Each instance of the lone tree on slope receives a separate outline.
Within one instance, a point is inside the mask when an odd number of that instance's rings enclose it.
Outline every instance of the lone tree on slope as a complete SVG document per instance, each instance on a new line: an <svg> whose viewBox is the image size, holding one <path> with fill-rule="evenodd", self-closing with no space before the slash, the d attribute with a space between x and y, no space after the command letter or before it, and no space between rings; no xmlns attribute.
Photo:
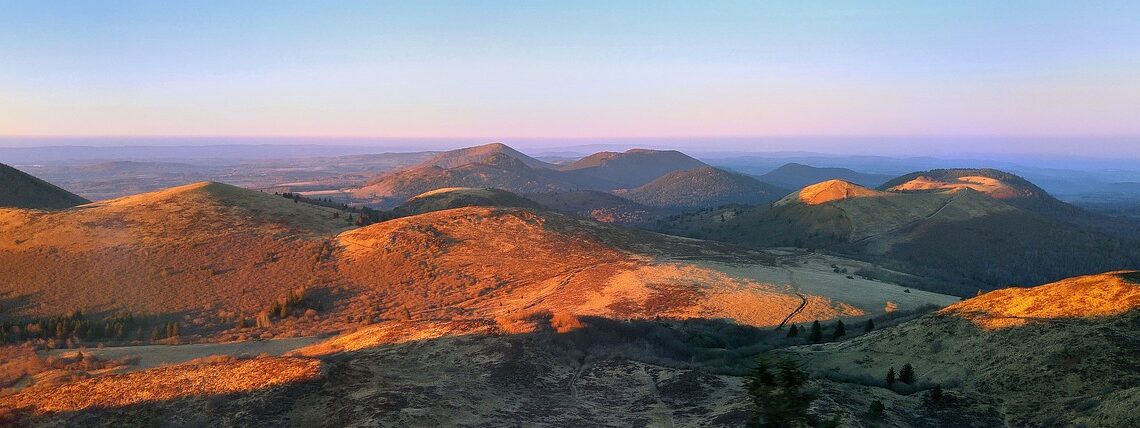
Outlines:
<svg viewBox="0 0 1140 428"><path fill-rule="evenodd" d="M846 331L845 326L842 320L838 320L834 329L833 336L834 339L837 339L841 337L846 335Z"/></svg>
<svg viewBox="0 0 1140 428"><path fill-rule="evenodd" d="M813 343L818 343L822 341L822 329L821 325L818 320L813 322L809 335L809 340Z"/></svg>
<svg viewBox="0 0 1140 428"><path fill-rule="evenodd" d="M801 370L791 361L785 360L778 362L774 368L762 355L757 364L746 380L746 388L756 412L749 422L748 426L767 427L795 427L804 426L809 423L807 412L808 406L817 397L813 392L802 390L809 376Z"/></svg>

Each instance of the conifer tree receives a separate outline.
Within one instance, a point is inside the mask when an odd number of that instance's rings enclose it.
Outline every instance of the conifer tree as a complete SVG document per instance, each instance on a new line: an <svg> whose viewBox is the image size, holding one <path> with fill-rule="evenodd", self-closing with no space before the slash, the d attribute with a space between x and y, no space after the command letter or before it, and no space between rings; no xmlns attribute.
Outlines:
<svg viewBox="0 0 1140 428"><path fill-rule="evenodd" d="M944 395L943 390L940 384L936 384L930 392L928 396L928 402L933 403L938 403L942 401Z"/></svg>
<svg viewBox="0 0 1140 428"><path fill-rule="evenodd" d="M837 339L841 337L846 335L845 325L842 320L838 320L834 329L833 336L834 339Z"/></svg>
<svg viewBox="0 0 1140 428"><path fill-rule="evenodd" d="M874 319L868 319L864 325L863 327L864 333L868 333L872 331L875 327L873 320Z"/></svg>
<svg viewBox="0 0 1140 428"><path fill-rule="evenodd" d="M910 363L906 363L900 371L899 374L898 380L906 384L913 384L916 380L915 373L913 368Z"/></svg>
<svg viewBox="0 0 1140 428"><path fill-rule="evenodd" d="M886 382L888 386L893 385L896 383L896 375L895 370L892 365L889 369L886 376Z"/></svg>
<svg viewBox="0 0 1140 428"><path fill-rule="evenodd" d="M875 400L871 402L868 411L868 417L873 420L877 420L881 418L885 409L884 404L879 400Z"/></svg>
<svg viewBox="0 0 1140 428"><path fill-rule="evenodd" d="M798 327L794 324L793 324L788 331L786 337L790 338L795 337L797 337L799 332Z"/></svg>
<svg viewBox="0 0 1140 428"><path fill-rule="evenodd" d="M809 335L809 340L813 343L819 343L822 339L822 328L818 320L813 322Z"/></svg>

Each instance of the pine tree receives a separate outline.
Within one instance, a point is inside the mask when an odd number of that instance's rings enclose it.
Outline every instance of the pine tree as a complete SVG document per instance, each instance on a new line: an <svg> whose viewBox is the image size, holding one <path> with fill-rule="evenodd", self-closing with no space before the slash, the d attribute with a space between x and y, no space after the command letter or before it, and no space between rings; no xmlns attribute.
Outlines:
<svg viewBox="0 0 1140 428"><path fill-rule="evenodd" d="M833 336L834 339L837 339L841 337L846 335L845 325L842 320L838 320L834 329Z"/></svg>
<svg viewBox="0 0 1140 428"><path fill-rule="evenodd" d="M942 401L944 395L943 390L940 384L936 384L930 392L928 396L928 402L933 403L937 403Z"/></svg>
<svg viewBox="0 0 1140 428"><path fill-rule="evenodd" d="M889 369L886 376L886 381L887 385L894 385L896 382L896 375L895 370L892 365Z"/></svg>
<svg viewBox="0 0 1140 428"><path fill-rule="evenodd" d="M785 360L777 363L775 368L762 356L758 362L757 366L747 377L745 387L757 412L748 424L752 426L778 427L805 426L808 421L807 408L816 397L814 393L802 391L808 375L799 369L793 362Z"/></svg>
<svg viewBox="0 0 1140 428"><path fill-rule="evenodd" d="M818 343L822 341L822 328L818 320L813 322L809 335L809 341L813 343Z"/></svg>
<svg viewBox="0 0 1140 428"><path fill-rule="evenodd" d="M790 338L795 337L797 337L799 332L797 326L793 324L788 331L786 337Z"/></svg>
<svg viewBox="0 0 1140 428"><path fill-rule="evenodd" d="M880 400L875 400L870 403L868 411L868 417L874 420L880 419L883 415L885 408L884 404Z"/></svg>
<svg viewBox="0 0 1140 428"><path fill-rule="evenodd" d="M864 333L868 333L874 330L875 326L873 320L874 319L868 319L864 325L863 329Z"/></svg>
<svg viewBox="0 0 1140 428"><path fill-rule="evenodd" d="M914 370L910 363L906 363L900 371L898 380L906 384L912 384L916 381L915 374Z"/></svg>

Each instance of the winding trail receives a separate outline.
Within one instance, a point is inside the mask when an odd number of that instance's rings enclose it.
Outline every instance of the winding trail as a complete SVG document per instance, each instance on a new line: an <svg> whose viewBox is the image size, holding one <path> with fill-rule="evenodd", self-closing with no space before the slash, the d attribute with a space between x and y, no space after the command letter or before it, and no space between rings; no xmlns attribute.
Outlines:
<svg viewBox="0 0 1140 428"><path fill-rule="evenodd" d="M799 292L799 288L796 284L794 276L794 272L790 269L785 267L784 269L788 275L788 286L795 290L795 294L802 300L798 307L788 314L774 330L781 330L793 317L799 313L806 307L807 301L806 296Z"/></svg>

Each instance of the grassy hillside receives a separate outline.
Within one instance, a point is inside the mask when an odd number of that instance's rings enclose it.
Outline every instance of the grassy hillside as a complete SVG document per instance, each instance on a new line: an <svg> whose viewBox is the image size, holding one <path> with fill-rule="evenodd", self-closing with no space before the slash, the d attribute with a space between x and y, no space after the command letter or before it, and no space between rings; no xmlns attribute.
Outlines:
<svg viewBox="0 0 1140 428"><path fill-rule="evenodd" d="M532 201L504 190L485 188L442 188L417 195L394 209L393 214L400 216L416 215L434 211L472 206L516 207L525 208L539 208L538 204Z"/></svg>
<svg viewBox="0 0 1140 428"><path fill-rule="evenodd" d="M60 212L0 209L0 277L21 279L0 284L0 292L7 301L4 317L55 317L77 308L89 313L131 312L135 314L196 315L187 324L224 322L229 325L233 320L216 320L219 312L241 311L254 312L286 292L319 281L320 257L329 237L351 226L348 219L332 209L296 203L288 199L217 183L203 182L161 191L95 203Z"/></svg>
<svg viewBox="0 0 1140 428"><path fill-rule="evenodd" d="M599 152L559 168L563 171L572 172L578 175L593 177L615 183L626 188L631 188L641 186L668 174L707 166L702 162L678 151L666 150L631 149L623 153L611 152Z"/></svg>
<svg viewBox="0 0 1140 428"><path fill-rule="evenodd" d="M648 206L691 209L717 206L729 204L765 204L786 195L787 191L757 180L751 177L706 166L694 169L669 173L645 185L632 189L617 192L618 195Z"/></svg>
<svg viewBox="0 0 1140 428"><path fill-rule="evenodd" d="M664 214L669 211L659 208L651 207L605 192L593 190L581 190L577 191L550 192L527 194L526 197L550 209L587 218L606 223L623 224L640 224L655 216Z"/></svg>
<svg viewBox="0 0 1140 428"><path fill-rule="evenodd" d="M686 236L762 247L783 246L822 248L875 262L890 269L912 273L932 280L909 285L966 296L980 289L992 289L1015 284L1040 283L1078 275L1133 267L1140 264L1140 248L1127 241L1021 209L970 188L914 192L882 192L839 182L832 182L808 187L766 208L727 207L665 218L651 226L654 230ZM888 279L872 269L859 273L872 277Z"/></svg>
<svg viewBox="0 0 1140 428"><path fill-rule="evenodd" d="M791 348L785 352L806 364L819 377L824 378L825 390L833 394L830 411L859 418L872 398L886 403L889 421L895 424L923 424L921 417L955 417L960 425L990 425L998 422L1015 426L1130 426L1140 422L1134 410L1140 403L1140 373L1133 369L1140 361L1140 343L1132 333L1140 321L1140 289L1135 273L1114 273L1070 279L1033 288L994 291L946 308L939 313L840 343ZM888 367L897 370L909 362L914 368L917 381L912 385L898 383L889 387L884 380ZM935 384L945 389L945 400L933 403L926 398Z"/></svg>

